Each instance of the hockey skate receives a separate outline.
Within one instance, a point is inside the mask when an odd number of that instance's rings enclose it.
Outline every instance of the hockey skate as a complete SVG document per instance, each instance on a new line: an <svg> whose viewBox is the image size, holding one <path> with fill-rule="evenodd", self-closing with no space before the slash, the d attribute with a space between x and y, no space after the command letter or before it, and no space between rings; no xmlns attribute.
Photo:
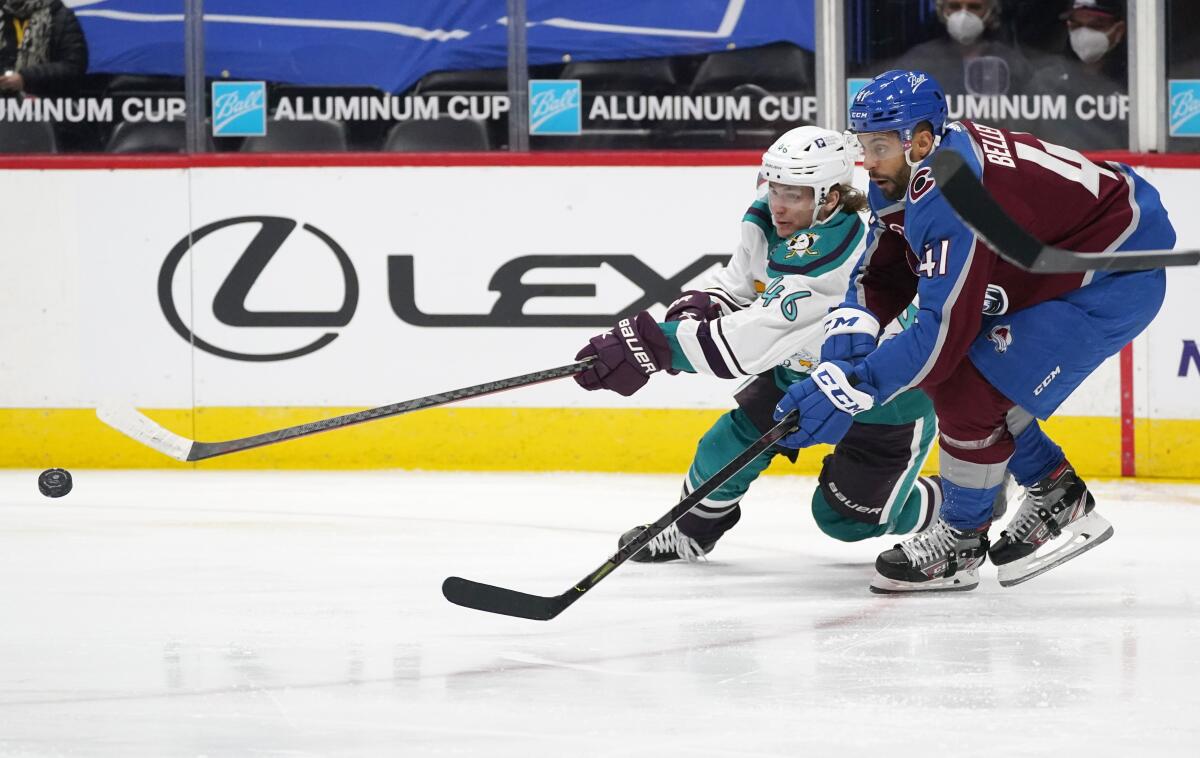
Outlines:
<svg viewBox="0 0 1200 758"><path fill-rule="evenodd" d="M648 544L629 559L635 562L664 562L676 560L684 560L688 562L698 562L713 549L715 542L703 545L679 531L677 524L673 524L655 537ZM634 527L624 533L619 541L619 546L623 546L633 540L646 529L648 525Z"/></svg>
<svg viewBox="0 0 1200 758"><path fill-rule="evenodd" d="M978 585L978 567L986 561L988 545L987 525L971 531L960 531L949 525L939 517L932 526L879 555L876 562L877 573L870 586L872 592L885 594L926 591L965 591L973 589Z"/></svg>
<svg viewBox="0 0 1200 758"><path fill-rule="evenodd" d="M1108 539L1114 533L1111 524L1094 510L1094 498L1068 462L1064 462L1045 478L1029 487L1015 516L990 551L989 556L998 569L999 582L1003 586L1011 586L1028 580L1075 557ZM1055 547L1043 549L1065 533L1066 539Z"/></svg>

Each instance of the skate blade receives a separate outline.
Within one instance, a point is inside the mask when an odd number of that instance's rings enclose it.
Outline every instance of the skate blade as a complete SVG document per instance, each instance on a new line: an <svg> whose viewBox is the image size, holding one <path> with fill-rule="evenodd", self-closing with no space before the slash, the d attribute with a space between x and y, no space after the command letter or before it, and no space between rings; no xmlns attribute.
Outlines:
<svg viewBox="0 0 1200 758"><path fill-rule="evenodd" d="M920 583L895 580L877 574L869 586L870 592L878 594L909 594L921 592L938 592L969 591L975 589L979 585L978 569L973 569L966 571L958 572L954 576Z"/></svg>
<svg viewBox="0 0 1200 758"><path fill-rule="evenodd" d="M1009 587L1025 582L1074 558L1102 543L1111 537L1114 531L1112 524L1094 511L1086 517L1066 526L1063 531L1069 534L1066 541L1053 550L1039 556L1037 552L1007 564L998 566L998 579L1001 586Z"/></svg>

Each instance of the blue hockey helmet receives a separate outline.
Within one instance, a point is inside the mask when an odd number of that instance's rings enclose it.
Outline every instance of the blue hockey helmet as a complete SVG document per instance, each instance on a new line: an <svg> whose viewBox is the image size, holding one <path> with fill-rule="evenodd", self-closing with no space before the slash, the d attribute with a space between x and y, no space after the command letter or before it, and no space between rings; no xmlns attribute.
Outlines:
<svg viewBox="0 0 1200 758"><path fill-rule="evenodd" d="M905 143L911 142L914 129L923 121L930 122L935 138L943 135L948 117L948 111L945 94L939 83L928 73L912 70L891 70L877 76L859 91L849 109L850 131L856 134L896 130Z"/></svg>

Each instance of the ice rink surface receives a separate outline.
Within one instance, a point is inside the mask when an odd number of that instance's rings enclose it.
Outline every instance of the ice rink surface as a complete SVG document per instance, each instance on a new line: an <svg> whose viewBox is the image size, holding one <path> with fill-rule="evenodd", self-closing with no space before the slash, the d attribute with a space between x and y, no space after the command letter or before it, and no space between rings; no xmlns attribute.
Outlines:
<svg viewBox="0 0 1200 758"><path fill-rule="evenodd" d="M897 597L868 594L874 556L895 539L847 545L827 540L814 526L807 509L812 479L773 477L757 483L742 519L705 564L625 565L554 621L535 623L453 607L439 593L442 579L452 574L539 594L558 594L605 560L622 530L665 513L678 495L678 476L350 473L75 472L75 491L59 501L39 496L34 471L0 471L0 755L229 756L836 756L1200 756L1200 549L1200 488L1169 484L1093 483L1101 511L1116 525L1115 537L1089 554L1016 588L1000 589L989 565L976 592Z"/></svg>

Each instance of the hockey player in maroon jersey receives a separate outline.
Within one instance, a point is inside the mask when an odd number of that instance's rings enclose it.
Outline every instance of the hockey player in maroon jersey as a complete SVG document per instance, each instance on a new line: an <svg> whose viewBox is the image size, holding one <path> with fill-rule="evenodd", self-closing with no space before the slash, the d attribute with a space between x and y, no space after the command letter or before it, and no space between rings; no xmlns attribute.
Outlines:
<svg viewBox="0 0 1200 758"><path fill-rule="evenodd" d="M937 149L959 152L1003 209L1040 241L1064 249L1091 252L1172 248L1176 237L1156 190L1125 164L1093 163L1074 150L967 120L948 124L944 92L930 76L920 71L888 71L862 89L850 107L851 131L857 135L871 182L872 229L842 307L860 309L886 325L917 297L917 323L858 361L830 360L815 368L810 379L794 384L775 410L777 419L793 408L801 413L800 430L783 441L796 447L839 440L855 415L916 386L932 397L939 422L944 503L935 525L878 556L873 591L968 590L978 585L978 568L989 556L998 567L1001 585L1019 584L1107 540L1113 531L1062 451L1039 427L1090 373L1146 327L1160 308L1166 288L1163 270L1046 275L1029 273L1002 260L957 217L940 193L927 163ZM993 545L988 542L992 503L1008 469L1027 490L1021 507ZM1072 539L1048 544L1066 532ZM836 344L822 355L837 355Z"/></svg>

